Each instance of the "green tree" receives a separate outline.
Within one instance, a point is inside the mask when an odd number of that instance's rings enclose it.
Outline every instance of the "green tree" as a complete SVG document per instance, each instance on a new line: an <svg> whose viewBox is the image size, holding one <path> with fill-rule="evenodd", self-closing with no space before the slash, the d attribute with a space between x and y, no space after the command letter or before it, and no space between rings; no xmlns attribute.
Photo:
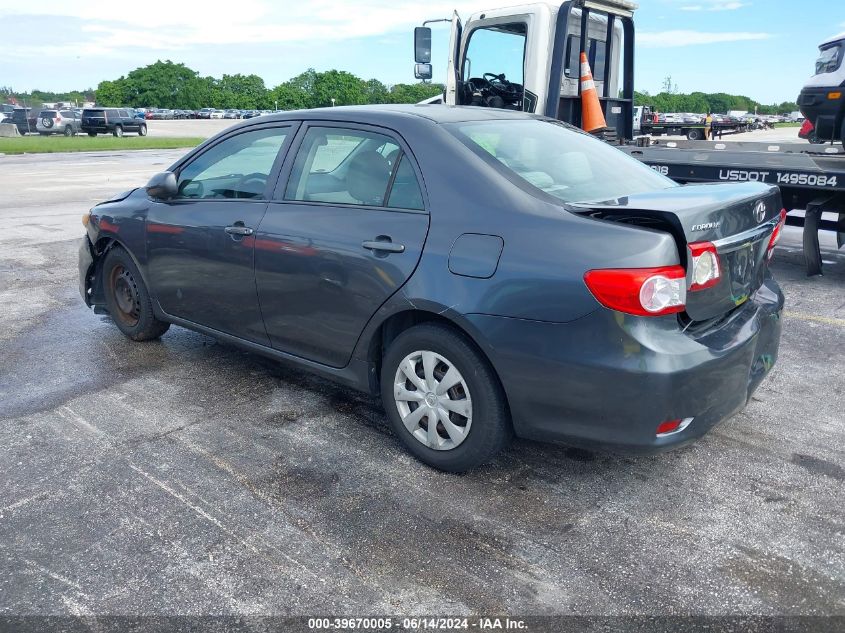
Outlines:
<svg viewBox="0 0 845 633"><path fill-rule="evenodd" d="M99 83L95 94L97 104L103 106L121 106L126 104L127 96L125 79L121 77L120 79L113 81L103 81Z"/></svg>
<svg viewBox="0 0 845 633"><path fill-rule="evenodd" d="M241 109L256 109L266 106L267 92L263 79L255 74L245 75L240 74L230 75L224 74L218 85L219 89L222 94L227 107Z"/></svg>
<svg viewBox="0 0 845 633"><path fill-rule="evenodd" d="M422 82L413 84L396 84L391 87L388 97L388 103L417 103L424 100L438 95L443 94L444 88L443 84L425 83Z"/></svg>
<svg viewBox="0 0 845 633"><path fill-rule="evenodd" d="M345 71L330 70L322 73L317 73L314 79L313 90L314 107L324 107L333 105L358 105L367 103L366 83L358 77Z"/></svg>
<svg viewBox="0 0 845 633"><path fill-rule="evenodd" d="M382 82L376 79L371 79L367 81L366 80L364 89L367 100L367 103L376 104L386 103L388 96L388 89Z"/></svg>
<svg viewBox="0 0 845 633"><path fill-rule="evenodd" d="M280 109L285 110L303 109L311 107L312 100L310 95L300 88L290 83L292 82L285 82L268 92L267 98L270 106Z"/></svg>
<svg viewBox="0 0 845 633"><path fill-rule="evenodd" d="M190 100L188 86L198 77L198 73L180 63L159 60L153 64L133 70L126 76L126 105L148 107L181 108L188 108Z"/></svg>

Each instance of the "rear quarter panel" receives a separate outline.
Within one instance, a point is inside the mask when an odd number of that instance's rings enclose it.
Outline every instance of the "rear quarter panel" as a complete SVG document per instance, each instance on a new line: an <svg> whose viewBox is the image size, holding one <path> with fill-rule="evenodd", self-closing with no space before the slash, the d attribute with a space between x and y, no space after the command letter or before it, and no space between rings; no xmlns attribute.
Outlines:
<svg viewBox="0 0 845 633"><path fill-rule="evenodd" d="M431 225L423 256L415 273L392 303L403 302L399 308L426 303L454 313L491 315L556 322L576 320L600 307L583 282L583 273L594 268L642 267L679 264L677 248L672 235L575 216L559 204L549 203L504 178L439 126L430 125L428 130L403 132L413 150L421 168L430 201ZM457 275L449 271L449 254L456 240L466 232L500 236L504 244L495 274L485 279Z"/></svg>

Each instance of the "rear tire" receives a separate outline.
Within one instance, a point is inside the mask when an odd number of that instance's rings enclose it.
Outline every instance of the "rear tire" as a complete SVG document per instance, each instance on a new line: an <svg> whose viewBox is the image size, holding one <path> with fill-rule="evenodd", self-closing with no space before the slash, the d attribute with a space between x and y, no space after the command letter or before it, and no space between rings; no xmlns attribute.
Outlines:
<svg viewBox="0 0 845 633"><path fill-rule="evenodd" d="M700 140L703 138L703 134L701 130L695 128L688 130L687 136L688 140Z"/></svg>
<svg viewBox="0 0 845 633"><path fill-rule="evenodd" d="M119 138L124 136L123 126L117 125L114 129L113 134L114 136Z"/></svg>
<svg viewBox="0 0 845 633"><path fill-rule="evenodd" d="M450 327L440 324L424 324L407 329L391 343L384 356L381 371L381 393L383 405L394 432L417 459L437 469L452 472L464 472L488 462L507 446L513 434L507 402L498 378L486 358L467 338ZM409 371L416 373L409 378Z"/></svg>
<svg viewBox="0 0 845 633"><path fill-rule="evenodd" d="M97 133L95 132L88 132L89 137L96 137L97 135Z"/></svg>
<svg viewBox="0 0 845 633"><path fill-rule="evenodd" d="M149 341L160 337L169 329L170 324L157 319L154 314L151 299L138 269L126 250L121 247L114 247L107 254L103 263L102 276L107 308L115 324L121 332L134 341Z"/></svg>
<svg viewBox="0 0 845 633"><path fill-rule="evenodd" d="M142 137L147 135L147 128L146 124L142 124L139 126L139 130L138 132L139 136L143 136Z"/></svg>

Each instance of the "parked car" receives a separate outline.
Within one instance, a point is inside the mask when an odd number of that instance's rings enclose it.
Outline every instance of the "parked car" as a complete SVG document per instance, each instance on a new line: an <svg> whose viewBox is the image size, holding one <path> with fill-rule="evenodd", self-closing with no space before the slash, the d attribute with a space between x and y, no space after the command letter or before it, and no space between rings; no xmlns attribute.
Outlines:
<svg viewBox="0 0 845 633"><path fill-rule="evenodd" d="M36 130L40 135L62 134L69 137L78 134L81 130L81 120L73 110L64 110L46 109L39 112L36 122Z"/></svg>
<svg viewBox="0 0 845 633"><path fill-rule="evenodd" d="M241 119L241 111L234 109L225 110L223 118L226 119Z"/></svg>
<svg viewBox="0 0 845 633"><path fill-rule="evenodd" d="M152 118L160 120L170 120L174 119L174 111L169 109L157 109L153 111Z"/></svg>
<svg viewBox="0 0 845 633"><path fill-rule="evenodd" d="M15 108L15 106L11 104L0 104L0 122L4 122L7 118L11 119L11 116Z"/></svg>
<svg viewBox="0 0 845 633"><path fill-rule="evenodd" d="M18 132L22 135L29 133L35 133L37 130L37 115L38 111L28 107L15 107L10 114L6 114L4 122L11 123L17 126Z"/></svg>
<svg viewBox="0 0 845 633"><path fill-rule="evenodd" d="M215 110L212 108L201 108L197 113L196 118L201 119L207 119L211 118L211 113Z"/></svg>
<svg viewBox="0 0 845 633"><path fill-rule="evenodd" d="M145 121L134 117L128 110L121 108L87 108L83 110L81 127L82 131L93 137L100 133L111 133L117 137L123 136L125 132L136 133L140 136L147 136L147 125Z"/></svg>
<svg viewBox="0 0 845 633"><path fill-rule="evenodd" d="M235 125L199 146L146 184L91 209L79 256L80 290L86 304L108 314L123 333L137 342L158 338L176 323L380 396L392 428L411 453L436 468L460 472L492 459L515 435L627 451L655 451L686 444L742 409L777 359L784 297L767 266L785 219L777 187L756 183L679 185L595 137L549 119L500 109L410 105L330 108L268 116Z"/></svg>
<svg viewBox="0 0 845 633"><path fill-rule="evenodd" d="M209 117L211 119L223 119L225 114L223 110L217 109L215 109L210 112Z"/></svg>

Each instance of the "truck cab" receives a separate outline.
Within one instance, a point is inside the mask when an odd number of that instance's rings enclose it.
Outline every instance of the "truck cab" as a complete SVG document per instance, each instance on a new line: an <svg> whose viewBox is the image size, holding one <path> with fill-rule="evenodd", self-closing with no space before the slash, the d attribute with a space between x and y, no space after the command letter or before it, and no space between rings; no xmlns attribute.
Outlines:
<svg viewBox="0 0 845 633"><path fill-rule="evenodd" d="M814 125L816 137L822 141L841 141L845 144L845 65L842 60L845 55L845 33L824 40L819 46L819 55L815 63L815 72L802 89L797 101L801 112Z"/></svg>
<svg viewBox="0 0 845 633"><path fill-rule="evenodd" d="M447 20L451 26L446 85L444 99L446 104L504 108L541 114L579 126L581 122L580 83L580 53L586 54L608 127L615 129L618 138L629 139L633 136L633 15L636 5L628 0L569 0L561 3L541 2L473 13L464 24L456 12ZM415 55L418 78L430 78L430 28L423 26L415 29Z"/></svg>

